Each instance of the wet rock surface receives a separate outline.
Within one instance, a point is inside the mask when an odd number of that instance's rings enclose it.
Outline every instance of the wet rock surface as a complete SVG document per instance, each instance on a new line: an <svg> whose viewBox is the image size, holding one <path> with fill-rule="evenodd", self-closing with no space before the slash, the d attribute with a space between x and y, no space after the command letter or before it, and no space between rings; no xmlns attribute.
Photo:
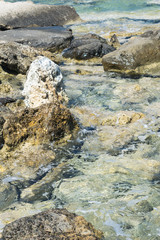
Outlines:
<svg viewBox="0 0 160 240"><path fill-rule="evenodd" d="M3 127L3 135L5 143L8 147L13 148L24 141L32 139L33 143L43 143L53 141L57 141L66 136L71 134L72 130L77 126L77 124L74 118L71 114L69 110L62 105L54 103L54 105L50 104L51 105L44 105L40 108L28 109L27 108L14 114L14 116L6 121Z"/></svg>
<svg viewBox="0 0 160 240"><path fill-rule="evenodd" d="M159 52L158 50L160 46L159 39L160 32L159 30L157 31L150 31L140 36L131 38L128 43L123 44L119 49L103 57L102 61L104 68L105 71L117 71L132 74L141 74L160 75L159 68L160 63L159 62L160 57Z"/></svg>
<svg viewBox="0 0 160 240"><path fill-rule="evenodd" d="M26 74L26 73L29 68L29 67L33 60L35 60L37 57L38 56L45 54L46 53L42 51L38 51L34 48L24 45L12 42L7 42L9 43L1 43L0 46L0 65L7 71L15 73L19 73ZM49 54L47 51L46 54Z"/></svg>
<svg viewBox="0 0 160 240"><path fill-rule="evenodd" d="M43 50L48 50L52 52L58 51L62 51L65 48L69 47L70 43L72 39L72 31L63 27L58 26L54 26L54 27L25 28L21 29L16 29L8 31L1 31L0 34L0 42L15 42L37 48L43 48Z"/></svg>
<svg viewBox="0 0 160 240"><path fill-rule="evenodd" d="M84 35L82 37L73 39L69 48L64 50L63 56L66 58L74 58L78 60L84 59L82 60L89 59L95 57L102 57L102 56L111 52L115 50L115 48L111 46L107 43L106 39L102 38L99 36L95 34L88 34Z"/></svg>
<svg viewBox="0 0 160 240"><path fill-rule="evenodd" d="M6 226L3 231L2 236L4 240L11 239L15 240L28 239L60 239L77 239L94 240L103 239L103 235L102 232L95 230L93 226L84 219L84 218L71 213L64 209L59 210L57 209L52 209L45 212L40 213L29 217L22 218Z"/></svg>
<svg viewBox="0 0 160 240"><path fill-rule="evenodd" d="M1 14L0 21L0 25L2 30L16 28L32 26L36 25L37 26L45 26L62 25L66 24L70 22L78 20L80 21L80 16L76 13L75 9L69 6L60 6L46 5L34 4L30 2L14 3L9 3L1 1L0 6L1 9L0 14Z"/></svg>

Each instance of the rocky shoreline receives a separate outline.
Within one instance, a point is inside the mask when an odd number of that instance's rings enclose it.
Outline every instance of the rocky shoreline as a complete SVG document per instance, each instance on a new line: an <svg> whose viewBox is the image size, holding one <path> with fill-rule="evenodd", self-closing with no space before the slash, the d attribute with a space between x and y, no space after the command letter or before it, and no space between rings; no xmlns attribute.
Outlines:
<svg viewBox="0 0 160 240"><path fill-rule="evenodd" d="M86 127L97 126L98 136L102 142L102 147L110 154L114 156L120 152L123 147L138 139L142 135L146 133L144 125L149 123L152 117L137 111L119 111L115 113L109 112L103 114L95 110L93 115L88 109L76 108L70 110L67 106L69 100L65 90L62 74L58 64L62 65L71 61L78 62L82 69L75 70L75 74L86 74L84 66L90 64L93 72L93 67L97 72L96 65L102 62L105 72L114 72L128 76L149 76L156 77L160 75L159 36L159 30L150 31L130 39L127 43L121 45L114 34L109 41L95 34L87 34L76 37L66 25L71 22L82 21L73 8L66 6L43 6L30 3L10 3L0 2L0 6L4 6L6 10L0 18L0 133L0 211L4 211L19 200L25 203L32 203L38 200L45 201L53 194L55 183L65 175L70 166L67 162L62 162L58 159L56 149L67 145L76 138L82 125ZM64 210L54 210L40 213L35 216L23 218L7 225L2 234L2 239L23 240L27 234L27 239L44 239L81 239L92 240L104 239L102 232L95 230L93 226L85 221L82 217L77 216ZM138 84L133 90L133 94L142 91ZM20 14L22 5L25 4L27 12ZM14 10L12 19L8 12L12 5ZM158 131L158 120L153 127L154 131ZM8 176L14 176L9 180L5 180ZM47 170L48 163L53 167ZM115 136L108 137L113 131ZM38 232L36 226L42 226ZM26 226L20 232L21 226ZM30 222L34 228L31 230ZM51 228L56 225L55 229Z"/></svg>

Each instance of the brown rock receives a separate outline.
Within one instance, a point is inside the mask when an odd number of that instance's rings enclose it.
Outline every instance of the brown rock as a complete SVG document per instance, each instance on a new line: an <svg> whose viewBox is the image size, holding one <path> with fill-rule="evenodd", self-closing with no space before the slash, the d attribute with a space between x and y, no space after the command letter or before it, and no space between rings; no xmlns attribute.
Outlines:
<svg viewBox="0 0 160 240"><path fill-rule="evenodd" d="M25 217L18 220L5 226L4 230L2 235L4 240L26 240L30 239L39 240L47 239L49 240L53 239L60 240L97 240L104 239L101 231L95 230L92 224L88 223L84 218L71 213L64 209L58 210L60 209L50 209L52 210L45 211L29 217Z"/></svg>
<svg viewBox="0 0 160 240"><path fill-rule="evenodd" d="M135 73L138 74L154 74L152 75L160 74L159 65L160 67L160 55L159 51L160 45L159 37L160 31L156 31L156 32L139 36L140 37L131 38L129 42L123 45L117 50L104 56L102 60L103 66L105 71L112 71L123 72L131 74Z"/></svg>
<svg viewBox="0 0 160 240"><path fill-rule="evenodd" d="M33 143L39 144L52 141L57 141L66 136L67 135L71 134L73 129L78 125L68 109L59 103L54 104L43 105L39 108L31 109L25 109L18 112L14 114L14 116L6 121L3 128L3 135L5 143L8 147L13 148L19 144L27 140L32 139Z"/></svg>

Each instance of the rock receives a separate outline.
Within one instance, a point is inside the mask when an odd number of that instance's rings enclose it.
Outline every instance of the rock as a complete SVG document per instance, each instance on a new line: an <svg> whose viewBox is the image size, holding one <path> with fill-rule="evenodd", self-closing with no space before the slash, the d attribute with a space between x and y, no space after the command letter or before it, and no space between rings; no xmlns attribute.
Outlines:
<svg viewBox="0 0 160 240"><path fill-rule="evenodd" d="M15 73L23 73L25 74L29 68L29 67L33 60L34 60L38 57L36 56L44 55L45 53L45 52L39 51L31 47L24 45L12 42L7 42L9 43L0 43L0 65L6 70L10 72L11 71L13 71ZM48 56L48 52L46 52L46 53Z"/></svg>
<svg viewBox="0 0 160 240"><path fill-rule="evenodd" d="M55 182L61 179L62 176L64 171L65 171L68 164L66 163L61 163L56 167L46 174L46 176L44 177L39 181L27 188L22 191L21 196L21 201L28 202L30 203L37 200L48 200L50 197L54 187L53 186L54 182Z"/></svg>
<svg viewBox="0 0 160 240"><path fill-rule="evenodd" d="M116 35L117 34L113 34L110 39L110 42L111 46L112 46L117 49L118 48L121 46Z"/></svg>
<svg viewBox="0 0 160 240"><path fill-rule="evenodd" d="M110 53L103 57L102 61L103 65L105 71L114 71L126 73L131 74L144 74L159 75L160 73L160 54L158 49L160 48L160 43L159 39L160 31L155 31L157 32L142 35L137 37L131 38L128 43L123 44L120 48L112 53Z"/></svg>
<svg viewBox="0 0 160 240"><path fill-rule="evenodd" d="M10 239L17 240L38 239L36 240L49 239L47 240L55 239L60 240L64 239L87 240L98 240L103 239L103 235L101 231L95 230L93 226L89 223L82 217L69 212L64 209L58 210L60 209L50 209L52 210L45 211L29 217L22 218L11 223L5 226L3 231L2 236L4 240Z"/></svg>
<svg viewBox="0 0 160 240"><path fill-rule="evenodd" d="M5 97L7 98L0 98L0 104L5 105L8 103L11 103L16 101L17 100L9 97Z"/></svg>
<svg viewBox="0 0 160 240"><path fill-rule="evenodd" d="M71 114L69 110L65 107L57 102L52 104L44 105L38 108L27 109L27 108L15 113L12 118L7 119L3 127L3 135L5 143L9 148L14 148L19 144L28 140L28 141L32 139L32 143L40 144L52 141L58 141L66 136L71 134L73 129L77 126L77 124L74 118Z"/></svg>
<svg viewBox="0 0 160 240"><path fill-rule="evenodd" d="M32 63L27 74L27 79L24 85L23 95L25 96L25 103L27 107L33 108L41 106L42 104L46 104L51 103L58 99L59 99L63 100L64 92L62 76L60 69L56 64L49 59L45 57L40 57L33 61Z"/></svg>
<svg viewBox="0 0 160 240"><path fill-rule="evenodd" d="M102 56L111 52L115 50L115 48L111 46L107 43L106 39L102 38L99 36L95 34L87 34L83 36L82 37L73 39L73 40L71 43L70 47L63 52L63 57L68 58L74 58L78 60L87 59L89 59L95 57L102 57Z"/></svg>
<svg viewBox="0 0 160 240"><path fill-rule="evenodd" d="M0 177L4 179L7 178L11 184L13 184L18 187L20 191L25 188L28 187L40 178L45 174L51 168L47 166L49 166L52 164L57 164L55 163L56 159L56 155L54 151L49 148L49 146L41 145L33 145L32 140L31 142L27 141L29 142L22 142L22 144L16 147L14 150L10 151L11 149L6 148L5 144L2 149L0 151Z"/></svg>
<svg viewBox="0 0 160 240"><path fill-rule="evenodd" d="M17 200L17 196L18 198L17 192L15 187L8 183L4 184L5 183L0 183L0 210L1 210L7 207L15 201Z"/></svg>
<svg viewBox="0 0 160 240"><path fill-rule="evenodd" d="M144 118L146 116L142 113L131 111L121 111L119 112L115 113L117 114L112 114L103 119L101 124L103 125L116 126L120 125L124 125L136 122L137 121Z"/></svg>
<svg viewBox="0 0 160 240"><path fill-rule="evenodd" d="M1 1L0 4L0 28L1 30L17 28L21 28L31 26L47 26L62 25L67 24L70 22L80 21L80 18L73 7L67 6L59 6L34 4L31 2L22 2L10 3Z"/></svg>
<svg viewBox="0 0 160 240"><path fill-rule="evenodd" d="M5 121L3 117L0 117L0 150L2 147L4 142L3 135L3 131L2 133L4 123Z"/></svg>
<svg viewBox="0 0 160 240"><path fill-rule="evenodd" d="M145 213L150 212L154 209L153 208L150 203L146 200L143 200L139 202L134 206L134 211L139 212L144 212Z"/></svg>
<svg viewBox="0 0 160 240"><path fill-rule="evenodd" d="M62 50L65 48L69 47L70 43L72 39L72 31L69 29L64 28L59 26L56 26L52 27L45 27L21 29L15 29L8 31L0 31L0 43L7 42L15 42L31 46L31 47L42 48L53 52Z"/></svg>

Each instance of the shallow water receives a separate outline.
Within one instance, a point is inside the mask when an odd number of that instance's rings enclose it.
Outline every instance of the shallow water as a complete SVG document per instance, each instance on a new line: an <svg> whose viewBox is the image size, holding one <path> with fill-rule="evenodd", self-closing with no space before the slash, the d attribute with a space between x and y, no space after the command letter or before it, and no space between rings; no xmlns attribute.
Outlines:
<svg viewBox="0 0 160 240"><path fill-rule="evenodd" d="M18 200L6 209L0 212L0 227L2 228L4 224L20 217L36 213L51 207L66 208L70 211L83 216L97 228L103 231L106 239L144 240L153 239L160 239L160 228L159 224L160 216L160 159L159 155L160 145L160 136L159 132L160 120L160 99L159 95L160 87L160 78L156 78L142 77L138 79L124 78L117 75L104 73L101 65L76 65L73 63L61 66L64 77L66 92L70 100L68 106L79 121L81 128L76 138L68 142L68 146L59 148L56 151L57 159L47 165L41 166L38 172L39 177L29 184L24 187L21 183L23 181L18 174L13 173L9 176L4 177L3 182L16 185L19 190L19 196ZM126 122L122 115L129 112L141 112L145 116L134 122ZM58 178L51 181L49 177L50 172L56 172L59 168ZM30 194L35 186L37 181L39 187L33 199ZM50 185L44 185L45 181L45 176L48 176L48 181ZM108 116L116 116L116 122L112 117L110 121ZM49 147L54 150L54 144Z"/></svg>
<svg viewBox="0 0 160 240"><path fill-rule="evenodd" d="M160 94L160 78L143 77L135 79L122 77L116 74L104 72L101 64L90 65L89 61L79 65L72 62L61 66L67 93L69 100L68 106L79 121L81 128L76 138L68 143L67 147L56 149L57 159L53 162L40 167L35 179L31 183L25 182L26 186L21 186L21 180L18 173L5 176L2 180L17 186L20 195L14 204L0 212L0 230L6 223L18 218L35 213L51 207L64 207L71 211L83 216L95 226L104 232L106 239L116 240L120 239L131 240L160 240L160 139ZM149 27L157 27L159 22L160 2L139 0L135 1L94 1L88 0L64 1L51 0L37 2L52 4L66 3L75 7L85 22L70 26L75 34L93 32L108 37L111 33L116 32L121 42L126 41L125 37L132 33L142 32ZM59 178L55 181L50 182L49 190L42 191L44 178L49 173L60 163L64 163L60 169ZM26 196L24 192L28 185L32 191L37 181L41 184L35 198L26 202L22 201L22 195ZM145 114L135 121L129 120L124 114L129 112ZM55 150L53 145L45 147Z"/></svg>

